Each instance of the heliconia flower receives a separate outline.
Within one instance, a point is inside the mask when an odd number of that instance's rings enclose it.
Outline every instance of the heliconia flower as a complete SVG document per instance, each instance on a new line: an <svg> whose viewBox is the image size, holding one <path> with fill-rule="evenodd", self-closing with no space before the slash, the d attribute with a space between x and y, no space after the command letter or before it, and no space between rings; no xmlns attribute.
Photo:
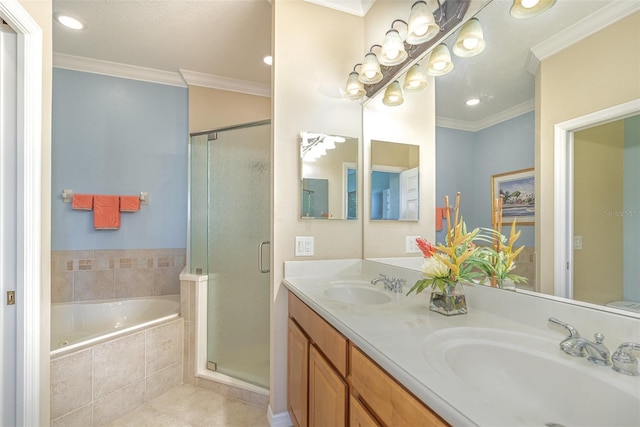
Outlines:
<svg viewBox="0 0 640 427"><path fill-rule="evenodd" d="M416 240L417 245L423 254L425 258L429 258L433 256L436 252L436 247L434 246L429 242L425 239L418 237Z"/></svg>

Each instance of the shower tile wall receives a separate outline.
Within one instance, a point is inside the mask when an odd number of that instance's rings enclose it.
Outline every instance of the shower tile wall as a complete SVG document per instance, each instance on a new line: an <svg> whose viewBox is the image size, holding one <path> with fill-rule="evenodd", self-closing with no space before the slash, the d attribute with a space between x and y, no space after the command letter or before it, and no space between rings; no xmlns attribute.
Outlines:
<svg viewBox="0 0 640 427"><path fill-rule="evenodd" d="M183 318L123 337L102 343L89 348L53 358L51 362L51 426L97 426L107 424L137 407L182 383L183 372L182 345L184 340L182 333L184 328Z"/></svg>
<svg viewBox="0 0 640 427"><path fill-rule="evenodd" d="M516 266L512 273L519 275L528 279L527 283L517 284L517 287L530 290L535 290L536 283L535 272L535 252L534 248L529 247L525 247L516 259Z"/></svg>
<svg viewBox="0 0 640 427"><path fill-rule="evenodd" d="M52 251L52 280L51 299L53 303L113 299L176 294L180 292L179 275L185 265L186 249L182 248L167 249L87 250L73 251Z"/></svg>

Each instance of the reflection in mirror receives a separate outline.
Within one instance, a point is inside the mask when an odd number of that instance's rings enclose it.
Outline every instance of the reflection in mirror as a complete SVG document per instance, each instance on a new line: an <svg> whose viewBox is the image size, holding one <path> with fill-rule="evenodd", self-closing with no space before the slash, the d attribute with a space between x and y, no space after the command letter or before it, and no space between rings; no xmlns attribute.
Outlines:
<svg viewBox="0 0 640 427"><path fill-rule="evenodd" d="M591 113L605 106L639 97L636 72L632 82L617 77L598 80L598 91L591 90L594 79L567 79L567 69L575 70L577 66L572 62L594 54L593 44L636 47L622 51L617 62L619 69L637 69L639 27L627 24L632 18L637 22L638 8L628 10L605 24L594 24L615 6L622 6L626 2L592 1L558 2L543 14L533 19L520 20L509 17L510 2L492 1L476 15L483 27L487 47L480 55L462 60L453 55L455 70L448 75L435 78L436 107L436 200L441 202L446 194L463 193L465 220L468 227L489 227L491 223L491 177L533 167L537 174L545 173L544 178L553 173L553 155L549 153L554 124L578 115ZM526 246L517 261L518 274L527 277L532 290L549 294L554 292L554 280L549 278L547 262L555 260L540 252L547 248L558 225L549 224L549 200L553 195L540 179L536 201L545 200L546 204L538 204L545 223L518 227L522 232L517 244ZM637 250L630 258L627 253L629 243L623 240L616 243L624 247L623 265L637 264ZM640 291L637 269L632 284L625 283L622 298L626 299L630 288L637 295ZM620 296L610 295L600 301L575 294L574 298L605 306ZM589 246L595 249L605 237L601 236L594 242L582 235L582 256ZM536 265L542 258L544 262L545 283L540 283L536 275ZM553 69L556 86L550 87L550 61L561 56L564 62L558 60ZM544 248L535 248L536 235L544 237ZM611 276L595 285L601 287L611 286ZM473 107L464 104L471 98L477 98L480 102ZM450 48L457 36L455 32L445 42ZM444 231L436 232L437 241L444 242ZM623 24L627 35L623 37L616 28ZM544 141L536 152L536 135ZM542 100L539 104L547 109L536 110L536 97ZM619 34L613 40L603 41L611 34ZM637 233L631 245L638 248ZM605 180L599 171L594 178ZM579 33L580 28L591 28L585 33ZM604 270L601 263L589 263ZM633 212L624 207L621 212ZM575 87L585 81L583 88Z"/></svg>
<svg viewBox="0 0 640 427"><path fill-rule="evenodd" d="M574 132L573 155L574 187L573 196L573 299L621 308L634 305L640 309L640 287L637 282L640 271L639 263L640 255L637 243L640 236L640 192L637 184L640 179L640 115Z"/></svg>
<svg viewBox="0 0 640 427"><path fill-rule="evenodd" d="M301 164L301 218L330 219L357 219L357 170L358 140L354 138L307 132L301 132L300 148Z"/></svg>
<svg viewBox="0 0 640 427"><path fill-rule="evenodd" d="M371 142L371 220L408 220L417 221L419 209L419 146L415 145L378 141Z"/></svg>

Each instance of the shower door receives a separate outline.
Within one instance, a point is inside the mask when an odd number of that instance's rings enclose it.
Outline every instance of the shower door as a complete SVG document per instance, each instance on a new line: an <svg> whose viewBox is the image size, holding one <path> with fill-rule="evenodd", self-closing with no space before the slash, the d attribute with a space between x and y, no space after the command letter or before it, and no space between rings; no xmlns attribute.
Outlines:
<svg viewBox="0 0 640 427"><path fill-rule="evenodd" d="M268 243L270 227L270 124L263 123L224 130L209 134L208 151L208 312L208 368L223 374L265 388L269 388L269 250Z"/></svg>

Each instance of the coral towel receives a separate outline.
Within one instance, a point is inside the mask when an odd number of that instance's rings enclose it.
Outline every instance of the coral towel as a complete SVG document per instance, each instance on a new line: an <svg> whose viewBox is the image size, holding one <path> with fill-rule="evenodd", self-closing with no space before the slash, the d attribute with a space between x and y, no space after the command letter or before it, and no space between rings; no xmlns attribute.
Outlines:
<svg viewBox="0 0 640 427"><path fill-rule="evenodd" d="M94 195L94 229L120 229L120 214L119 207L120 198L116 195L113 196L109 195Z"/></svg>
<svg viewBox="0 0 640 427"><path fill-rule="evenodd" d="M447 208L445 207L436 207L435 210L435 225L436 231L441 231L443 228L443 219L446 218Z"/></svg>
<svg viewBox="0 0 640 427"><path fill-rule="evenodd" d="M140 207L140 196L120 196L120 212L135 212L139 211Z"/></svg>
<svg viewBox="0 0 640 427"><path fill-rule="evenodd" d="M72 209L79 210L92 210L93 206L93 199L95 197L91 194L74 194L72 200Z"/></svg>

